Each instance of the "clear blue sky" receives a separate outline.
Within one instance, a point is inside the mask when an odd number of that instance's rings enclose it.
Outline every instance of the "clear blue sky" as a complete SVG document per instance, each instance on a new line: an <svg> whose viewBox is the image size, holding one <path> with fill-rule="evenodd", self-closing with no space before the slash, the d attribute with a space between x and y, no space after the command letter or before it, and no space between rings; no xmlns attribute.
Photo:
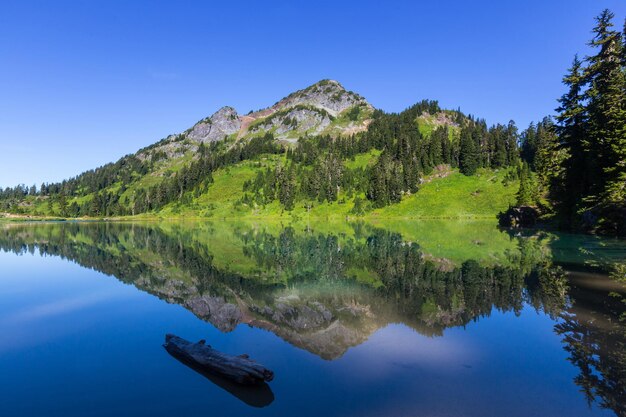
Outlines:
<svg viewBox="0 0 626 417"><path fill-rule="evenodd" d="M625 0L425 1L388 2L376 1L267 1L53 1L1 0L0 5L0 186L57 181L121 157L172 133L180 132L225 104L244 112L270 105L288 93L324 78L337 79L347 88L364 95L375 107L397 112L423 98L437 99L444 107L457 108L487 119L488 123L515 121L522 127L552 112L563 89L560 81L575 53L585 54L594 18L605 6L615 11L620 29L626 14Z"/></svg>

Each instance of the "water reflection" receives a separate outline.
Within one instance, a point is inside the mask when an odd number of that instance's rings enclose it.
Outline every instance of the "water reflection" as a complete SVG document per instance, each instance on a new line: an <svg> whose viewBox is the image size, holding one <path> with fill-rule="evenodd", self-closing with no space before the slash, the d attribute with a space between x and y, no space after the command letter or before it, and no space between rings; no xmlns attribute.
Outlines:
<svg viewBox="0 0 626 417"><path fill-rule="evenodd" d="M610 297L602 287L618 290L624 290L608 279L583 273L573 273L571 281L570 293L575 302L571 308L561 314L561 320L555 327L556 333L562 337L564 348L569 354L569 361L581 371L575 380L590 404L597 400L601 407L613 410L620 416L626 415L626 327L624 322L618 319L624 311L623 301L618 297Z"/></svg>
<svg viewBox="0 0 626 417"><path fill-rule="evenodd" d="M224 332L231 331L241 323L266 329L292 344L328 360L339 358L351 347L361 344L379 329L392 323L402 323L427 336L441 336L446 328L462 326L490 315L494 310L519 314L527 304L555 319L555 330L560 336L573 364L581 370L576 382L589 400L623 415L626 390L625 327L618 319L625 306L607 296L609 290L585 287L580 272L572 272L572 262L561 262L568 270L555 263L551 252L555 242L564 241L543 236L514 237L494 230L498 235L483 242L494 241L504 247L495 259L489 246L483 249L490 256L478 256L484 243L473 240L470 246L450 244L450 256L440 250L435 255L405 233L363 224L344 226L336 232L316 232L314 227L301 226L287 227L211 224L67 224L7 225L0 236L0 248L18 253L26 251L62 257L113 276L171 303L179 304ZM251 405L262 406L273 402L272 390L262 393L242 393L211 378L212 381ZM596 287L602 276L594 273L592 281ZM623 292L622 286L610 290Z"/></svg>

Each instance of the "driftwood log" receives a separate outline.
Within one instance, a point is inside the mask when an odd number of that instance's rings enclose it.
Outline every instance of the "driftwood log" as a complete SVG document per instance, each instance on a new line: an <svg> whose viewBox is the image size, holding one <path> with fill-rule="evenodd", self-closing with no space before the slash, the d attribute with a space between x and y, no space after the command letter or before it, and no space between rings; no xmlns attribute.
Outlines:
<svg viewBox="0 0 626 417"><path fill-rule="evenodd" d="M246 355L234 356L222 353L205 344L204 340L194 343L188 341L172 334L167 334L165 340L164 348L171 354L197 366L209 372L244 385L251 385L260 384L266 381L271 381L274 375L272 371L252 360Z"/></svg>

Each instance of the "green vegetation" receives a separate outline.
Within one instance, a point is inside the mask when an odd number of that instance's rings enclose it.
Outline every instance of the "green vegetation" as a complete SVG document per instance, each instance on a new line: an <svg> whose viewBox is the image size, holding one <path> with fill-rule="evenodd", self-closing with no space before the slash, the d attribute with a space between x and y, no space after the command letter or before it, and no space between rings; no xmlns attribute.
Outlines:
<svg viewBox="0 0 626 417"><path fill-rule="evenodd" d="M467 176L455 171L449 171L427 177L426 182L414 195L406 196L397 204L373 211L371 216L388 217L443 218L493 218L498 213L505 210L514 203L518 188L516 182L504 185L505 170L498 172L482 169L476 175Z"/></svg>
<svg viewBox="0 0 626 417"><path fill-rule="evenodd" d="M159 147L147 148L150 152L126 157L119 161L61 183L30 188L24 193L22 188L7 189L0 200L6 211L18 214L69 217L114 217L136 215L147 217L240 217L343 218L356 216L389 217L493 217L511 203L509 189L480 183L489 175L477 176L466 185L461 181L450 184L432 172L453 171L465 157L447 127L456 128L464 135L477 140L498 141L498 127L487 129L486 124L452 111L443 112L436 102L423 101L398 114L371 113L370 107L354 106L339 114L337 126L365 123L366 117L373 117L368 129L355 135L302 137L295 147L280 145L270 133L237 141L233 139L209 144L199 143L195 148L177 137L173 142L163 142L164 146L187 144L182 148L175 147L168 150L178 156L171 157ZM478 202L455 213L445 206L448 201L430 190L442 181L443 188L458 191L452 194L452 199L475 196ZM418 123L429 124L420 114L445 114L444 123L422 137ZM486 170L503 168L512 162L514 157L493 163L488 152L477 156L476 162ZM412 210L404 213L391 209L387 212L381 209L401 202ZM416 210L415 202L418 197L425 207ZM271 118L287 116L287 111L272 114ZM424 186L423 196L417 191Z"/></svg>
<svg viewBox="0 0 626 417"><path fill-rule="evenodd" d="M590 43L596 54L585 58L584 62L575 57L571 68L562 81L569 90L560 98L556 126L547 121L535 129L532 125L526 142L522 147L523 155L532 168L536 170L539 178L538 188L551 203L562 227L579 230L617 235L626 235L626 32L614 31L612 22L614 15L608 10L604 10L596 20L596 26L593 30L594 36Z"/></svg>
<svg viewBox="0 0 626 417"><path fill-rule="evenodd" d="M626 234L626 49L622 33L612 29L612 14L608 10L599 15L591 44L598 52L582 61L576 59L564 81L569 90L560 100L556 124L548 117L519 133L514 123L490 126L483 120L452 110L441 109L437 102L424 100L397 114L374 110L358 95L344 90L339 84L328 79L291 95L259 115L245 130L208 144L188 137L190 130L111 163L60 183L29 187L21 186L0 190L0 211L18 215L64 217L211 217L348 218L492 218L516 204L541 213L544 219L556 218L564 227L617 235ZM324 134L309 137L310 127L303 128L292 112L312 112L331 121ZM326 107L348 98L352 100L337 113ZM279 130L287 141L275 140Z"/></svg>

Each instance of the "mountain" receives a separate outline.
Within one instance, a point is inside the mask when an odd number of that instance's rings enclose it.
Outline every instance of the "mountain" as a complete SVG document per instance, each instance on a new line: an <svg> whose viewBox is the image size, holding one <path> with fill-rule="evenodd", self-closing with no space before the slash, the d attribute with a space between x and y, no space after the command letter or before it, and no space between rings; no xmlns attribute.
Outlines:
<svg viewBox="0 0 626 417"><path fill-rule="evenodd" d="M236 142L271 133L277 141L288 143L295 143L299 137L327 134L334 136L347 135L365 131L370 122L374 108L361 96L344 88L339 82L332 80L323 80L306 88L292 93L271 106L242 116L233 107L224 106L213 114L201 120L182 133L170 136L156 145L137 152L137 156L142 159L147 158L154 153L163 152L170 158L183 156L186 152L195 148L201 143L210 143L222 141Z"/></svg>
<svg viewBox="0 0 626 417"><path fill-rule="evenodd" d="M346 134L366 130L368 118L363 117L341 124L342 118L347 117L346 111L357 108L367 116L371 115L373 108L364 98L355 93L346 90L339 82L332 80L324 80L293 93L271 106L243 116L238 114L234 108L225 106L212 115L200 121L182 135L196 142L213 142L225 139L236 134L237 139L247 138L271 132L276 139L293 141L302 135L318 135L326 133Z"/></svg>
<svg viewBox="0 0 626 417"><path fill-rule="evenodd" d="M488 127L483 120L467 116L457 110L443 110L436 101L423 100L399 113L387 113L376 109L358 94L347 90L336 80L324 80L290 94L268 107L242 115L233 107L225 106L181 133L171 135L115 162L83 173L60 183L0 190L0 211L12 215L78 217L144 216L179 217L226 217L309 216L346 218L350 216L403 217L493 217L515 202L517 174L511 171L519 162L519 135L514 125ZM442 197L440 187L448 189Z"/></svg>

